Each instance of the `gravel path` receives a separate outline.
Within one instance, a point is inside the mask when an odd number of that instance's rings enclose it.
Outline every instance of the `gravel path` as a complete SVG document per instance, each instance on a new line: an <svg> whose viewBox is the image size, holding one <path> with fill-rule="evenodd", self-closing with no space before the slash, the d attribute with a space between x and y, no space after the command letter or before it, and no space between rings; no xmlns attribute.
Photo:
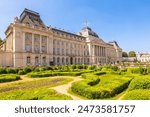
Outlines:
<svg viewBox="0 0 150 117"><path fill-rule="evenodd" d="M73 100L82 100L82 99L69 93L68 94L68 89L71 87L72 83L78 81L83 80L79 77L76 77L72 80L74 81L72 81L67 84L54 87L51 88L62 94L64 94L71 97Z"/></svg>

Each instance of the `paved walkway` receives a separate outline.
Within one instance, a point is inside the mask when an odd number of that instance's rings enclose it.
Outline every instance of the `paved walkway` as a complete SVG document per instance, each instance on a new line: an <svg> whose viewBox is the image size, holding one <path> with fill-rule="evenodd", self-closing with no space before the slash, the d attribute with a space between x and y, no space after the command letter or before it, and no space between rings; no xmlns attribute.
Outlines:
<svg viewBox="0 0 150 117"><path fill-rule="evenodd" d="M82 99L69 93L68 92L68 91L72 84L74 82L82 80L80 77L76 77L72 79L74 80L72 81L67 84L61 85L54 87L51 88L62 94L64 94L71 97L73 100L82 100Z"/></svg>

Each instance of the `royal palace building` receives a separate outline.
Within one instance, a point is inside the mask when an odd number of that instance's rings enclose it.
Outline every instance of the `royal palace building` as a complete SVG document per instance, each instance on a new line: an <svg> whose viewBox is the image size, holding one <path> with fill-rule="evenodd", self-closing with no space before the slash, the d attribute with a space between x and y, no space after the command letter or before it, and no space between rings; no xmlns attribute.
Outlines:
<svg viewBox="0 0 150 117"><path fill-rule="evenodd" d="M56 65L77 64L95 64L99 65L110 64L114 63L119 62L122 60L122 50L118 45L116 41L114 41L107 43L102 40L90 27L86 26L78 33L76 34L65 31L61 29L59 29L49 26L49 27L45 25L43 21L41 19L39 13L26 9L22 12L22 13L19 18L15 16L14 22L10 24L5 33L6 34L6 38L0 46L0 66L8 67L20 67L29 65L30 66Z"/></svg>

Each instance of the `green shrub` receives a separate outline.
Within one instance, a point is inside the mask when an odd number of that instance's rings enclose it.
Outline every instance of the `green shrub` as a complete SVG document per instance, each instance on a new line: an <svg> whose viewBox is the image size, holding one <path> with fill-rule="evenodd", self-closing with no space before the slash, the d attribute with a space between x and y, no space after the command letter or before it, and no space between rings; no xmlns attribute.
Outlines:
<svg viewBox="0 0 150 117"><path fill-rule="evenodd" d="M147 73L150 74L150 67L147 68Z"/></svg>
<svg viewBox="0 0 150 117"><path fill-rule="evenodd" d="M128 73L137 74L143 74L143 75L147 74L147 69L146 68L138 67L136 68L128 68L127 71Z"/></svg>
<svg viewBox="0 0 150 117"><path fill-rule="evenodd" d="M120 69L116 66L111 66L111 69L114 71L118 71Z"/></svg>
<svg viewBox="0 0 150 117"><path fill-rule="evenodd" d="M72 66L71 64L71 69L73 69L73 70L77 68L75 64L73 64Z"/></svg>
<svg viewBox="0 0 150 117"><path fill-rule="evenodd" d="M37 67L33 70L36 72L40 72L40 68L38 67Z"/></svg>
<svg viewBox="0 0 150 117"><path fill-rule="evenodd" d="M13 74L1 74L0 77L0 83L4 82L8 82L18 80L20 79L20 76Z"/></svg>
<svg viewBox="0 0 150 117"><path fill-rule="evenodd" d="M123 68L125 69L120 69L121 72L127 72L127 68Z"/></svg>
<svg viewBox="0 0 150 117"><path fill-rule="evenodd" d="M77 69L83 69L84 67L84 65L77 65Z"/></svg>
<svg viewBox="0 0 150 117"><path fill-rule="evenodd" d="M106 72L95 72L94 75L102 75L106 74Z"/></svg>
<svg viewBox="0 0 150 117"><path fill-rule="evenodd" d="M28 66L27 66L23 68L24 73L26 74L32 71L32 69Z"/></svg>
<svg viewBox="0 0 150 117"><path fill-rule="evenodd" d="M20 75L24 75L25 74L23 70L19 70L18 74Z"/></svg>
<svg viewBox="0 0 150 117"><path fill-rule="evenodd" d="M150 89L150 78L146 78L149 76L144 77L134 78L131 82L129 86L128 90L143 89Z"/></svg>
<svg viewBox="0 0 150 117"><path fill-rule="evenodd" d="M12 68L7 68L6 70L8 74L16 74L16 70Z"/></svg>
<svg viewBox="0 0 150 117"><path fill-rule="evenodd" d="M47 72L32 72L27 74L28 77L33 78L43 77L56 76L79 76L83 73L81 72L55 72L49 71Z"/></svg>
<svg viewBox="0 0 150 117"><path fill-rule="evenodd" d="M94 74L92 78L90 78L86 76L86 79L84 80L73 83L71 89L74 93L78 93L77 94L85 97L91 99L92 99L109 98L115 96L115 95L120 93L127 88L131 80L131 78L130 78L125 77L123 78L117 75L115 76L114 74L113 76L109 75L105 75L100 77L100 79L95 75ZM82 76L85 77L85 75Z"/></svg>
<svg viewBox="0 0 150 117"><path fill-rule="evenodd" d="M53 70L53 67L49 66L46 66L45 69L48 70Z"/></svg>
<svg viewBox="0 0 150 117"><path fill-rule="evenodd" d="M83 80L85 81L79 81L72 84L71 90L75 93L77 93L77 94L85 97L89 99L96 99L110 97L109 92L110 91L104 90L99 89L101 88L96 88L89 85L87 84L92 81L85 80L87 81Z"/></svg>
<svg viewBox="0 0 150 117"><path fill-rule="evenodd" d="M92 65L87 68L90 70L96 70L97 66L96 68L96 65Z"/></svg>
<svg viewBox="0 0 150 117"><path fill-rule="evenodd" d="M137 89L139 90L134 90L127 92L127 94L122 98L125 100L150 100L150 89L143 89L145 90L141 89Z"/></svg>
<svg viewBox="0 0 150 117"><path fill-rule="evenodd" d="M100 81L100 79L98 78L94 80L93 80L90 82L88 82L88 85L92 86L97 85Z"/></svg>
<svg viewBox="0 0 150 117"><path fill-rule="evenodd" d="M6 74L7 72L5 68L0 67L0 74Z"/></svg>

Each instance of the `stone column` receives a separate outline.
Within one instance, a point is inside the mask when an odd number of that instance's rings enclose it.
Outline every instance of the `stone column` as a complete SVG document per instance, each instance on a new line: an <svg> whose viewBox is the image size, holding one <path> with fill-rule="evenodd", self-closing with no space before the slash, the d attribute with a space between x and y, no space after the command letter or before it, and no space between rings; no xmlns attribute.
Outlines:
<svg viewBox="0 0 150 117"><path fill-rule="evenodd" d="M32 53L34 53L34 34L32 32Z"/></svg>
<svg viewBox="0 0 150 117"><path fill-rule="evenodd" d="M42 53L42 39L40 34L40 53Z"/></svg>
<svg viewBox="0 0 150 117"><path fill-rule="evenodd" d="M25 52L25 33L23 33L23 52Z"/></svg>
<svg viewBox="0 0 150 117"><path fill-rule="evenodd" d="M48 39L50 38L46 37L46 50L47 48L46 53L50 53L48 51L49 46Z"/></svg>

